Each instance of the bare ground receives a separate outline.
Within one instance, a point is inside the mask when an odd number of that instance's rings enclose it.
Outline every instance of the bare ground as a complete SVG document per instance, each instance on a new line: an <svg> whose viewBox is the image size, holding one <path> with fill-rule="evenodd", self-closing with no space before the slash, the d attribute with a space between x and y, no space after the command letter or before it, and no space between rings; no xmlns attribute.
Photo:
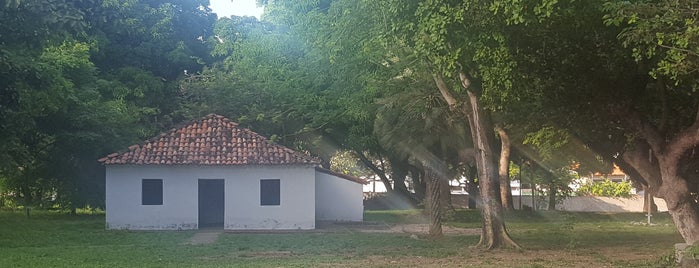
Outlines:
<svg viewBox="0 0 699 268"><path fill-rule="evenodd" d="M222 230L203 230L205 231L200 231L196 233L190 238L186 244L193 245L199 245L210 244L214 243L223 232Z"/></svg>
<svg viewBox="0 0 699 268"><path fill-rule="evenodd" d="M383 229L366 229L358 228L352 229L359 232L372 233L397 233L416 234L418 235L423 234L427 234L429 229L429 224L398 224L396 225L392 225L387 228ZM481 235L481 228L459 228L447 226L443 226L442 228L444 235Z"/></svg>

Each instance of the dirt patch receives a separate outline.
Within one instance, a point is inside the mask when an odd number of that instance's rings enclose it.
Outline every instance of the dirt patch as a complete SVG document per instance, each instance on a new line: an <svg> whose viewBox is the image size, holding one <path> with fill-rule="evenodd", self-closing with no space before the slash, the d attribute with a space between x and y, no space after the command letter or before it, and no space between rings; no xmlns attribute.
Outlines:
<svg viewBox="0 0 699 268"><path fill-rule="evenodd" d="M386 229L357 229L358 232L375 233L396 233L419 234L427 234L429 230L429 224L396 224L398 225L393 225ZM446 226L442 226L443 233L446 235L481 235L481 228L461 228Z"/></svg>
<svg viewBox="0 0 699 268"><path fill-rule="evenodd" d="M375 223L368 222L364 223L333 223L320 225L318 230L333 231L346 231L366 233L397 233L414 234L418 235L423 234L427 234L429 229L429 224L398 224L390 225L383 223ZM481 235L481 228L460 228L442 225L442 230L445 235Z"/></svg>
<svg viewBox="0 0 699 268"><path fill-rule="evenodd" d="M196 233L190 238L186 244L191 245L199 245L212 244L216 242L219 236L223 233L222 230L218 230L214 231L201 231Z"/></svg>
<svg viewBox="0 0 699 268"><path fill-rule="evenodd" d="M240 257L253 258L272 258L289 257L293 255L294 254L290 251L263 251L259 252L249 252L243 253L239 255Z"/></svg>

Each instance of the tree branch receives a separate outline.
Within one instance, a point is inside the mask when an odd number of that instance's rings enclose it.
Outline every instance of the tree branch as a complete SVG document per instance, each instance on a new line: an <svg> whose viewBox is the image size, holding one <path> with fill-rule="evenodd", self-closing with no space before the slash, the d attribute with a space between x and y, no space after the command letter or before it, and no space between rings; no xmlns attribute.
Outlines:
<svg viewBox="0 0 699 268"><path fill-rule="evenodd" d="M699 145L699 107L697 107L697 111L696 113L695 120L692 125L678 133L669 143L667 147L667 151L665 155L668 157L671 157L679 159L684 152L689 149Z"/></svg>
<svg viewBox="0 0 699 268"><path fill-rule="evenodd" d="M657 129L649 123L643 120L636 112L631 110L631 108L626 108L618 114L629 126L635 129L648 144L656 157L661 156L664 150L664 140Z"/></svg>
<svg viewBox="0 0 699 268"><path fill-rule="evenodd" d="M376 174L380 177L381 180L389 191L394 190L391 186L390 181L387 177L384 170L382 170L375 165L371 160L369 160L367 156L362 152L355 150L356 155L365 166L370 169Z"/></svg>
<svg viewBox="0 0 699 268"><path fill-rule="evenodd" d="M433 78L437 87L439 90L442 96L450 107L450 109L454 110L458 104L457 100L456 99L451 93L443 78L440 74L433 72Z"/></svg>
<svg viewBox="0 0 699 268"><path fill-rule="evenodd" d="M614 161L625 173L630 175L632 179L639 181L648 187L652 194L656 194L662 182L660 171L657 162L652 164L646 154L647 150L647 143L638 140L634 146L621 154L621 156Z"/></svg>
<svg viewBox="0 0 699 268"><path fill-rule="evenodd" d="M662 45L664 44L658 44L659 47L665 48L671 50L675 50L683 52L688 54L689 55L695 56L699 57L699 54L691 50L687 49L680 48L672 46Z"/></svg>

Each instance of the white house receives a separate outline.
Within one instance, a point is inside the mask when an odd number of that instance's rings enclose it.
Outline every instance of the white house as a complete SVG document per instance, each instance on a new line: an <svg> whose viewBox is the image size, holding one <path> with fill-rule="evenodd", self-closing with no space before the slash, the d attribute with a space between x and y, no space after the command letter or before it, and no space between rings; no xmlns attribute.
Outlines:
<svg viewBox="0 0 699 268"><path fill-rule="evenodd" d="M221 116L212 114L179 128L171 130L141 144L130 146L126 152L111 154L99 160L106 166L106 229L167 230L210 228L220 228L232 230L249 229L314 229L317 221L363 221L362 185L366 181L317 167L319 160L269 141L260 135Z"/></svg>

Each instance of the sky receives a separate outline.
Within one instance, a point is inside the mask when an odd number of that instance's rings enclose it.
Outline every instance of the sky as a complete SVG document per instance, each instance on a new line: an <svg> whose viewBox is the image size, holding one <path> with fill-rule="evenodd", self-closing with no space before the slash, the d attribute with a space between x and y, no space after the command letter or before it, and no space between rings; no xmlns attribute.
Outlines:
<svg viewBox="0 0 699 268"><path fill-rule="evenodd" d="M220 17L229 17L230 15L245 16L256 16L259 20L261 13L262 15L263 8L256 7L256 0L210 0L210 6L214 13L215 13Z"/></svg>

